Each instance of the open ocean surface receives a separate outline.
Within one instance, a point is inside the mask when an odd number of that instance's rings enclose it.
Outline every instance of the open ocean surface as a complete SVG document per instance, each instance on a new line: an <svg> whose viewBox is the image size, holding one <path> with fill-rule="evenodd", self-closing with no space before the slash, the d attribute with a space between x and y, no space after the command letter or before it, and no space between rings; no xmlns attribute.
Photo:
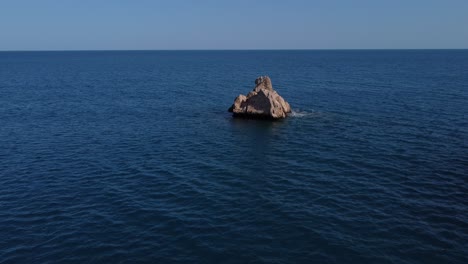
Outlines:
<svg viewBox="0 0 468 264"><path fill-rule="evenodd" d="M177 263L468 263L468 50L405 50L331 51L166 51L0 52L0 263L125 263L130 262ZM255 77L269 74L275 88L291 105L295 112L290 119L278 122L233 119L227 110L237 95L253 90Z"/></svg>

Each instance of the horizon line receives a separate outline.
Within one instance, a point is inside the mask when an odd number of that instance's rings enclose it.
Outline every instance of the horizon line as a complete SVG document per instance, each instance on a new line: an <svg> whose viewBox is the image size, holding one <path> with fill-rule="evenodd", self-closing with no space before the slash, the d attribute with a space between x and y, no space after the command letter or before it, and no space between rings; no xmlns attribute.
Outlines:
<svg viewBox="0 0 468 264"><path fill-rule="evenodd" d="M26 50L0 50L0 52L81 52L106 51L341 51L352 51L354 50L359 51L388 50L452 50L468 50L468 48L313 48L309 49L62 49L50 49Z"/></svg>

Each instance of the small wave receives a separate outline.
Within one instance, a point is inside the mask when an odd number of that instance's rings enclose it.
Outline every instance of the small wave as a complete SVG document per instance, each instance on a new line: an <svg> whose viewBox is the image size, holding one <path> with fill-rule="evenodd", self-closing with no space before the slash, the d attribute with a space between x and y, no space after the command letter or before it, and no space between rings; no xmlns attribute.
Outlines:
<svg viewBox="0 0 468 264"><path fill-rule="evenodd" d="M311 116L317 114L317 113L311 111L307 111L295 110L293 109L289 115L291 117L306 117Z"/></svg>

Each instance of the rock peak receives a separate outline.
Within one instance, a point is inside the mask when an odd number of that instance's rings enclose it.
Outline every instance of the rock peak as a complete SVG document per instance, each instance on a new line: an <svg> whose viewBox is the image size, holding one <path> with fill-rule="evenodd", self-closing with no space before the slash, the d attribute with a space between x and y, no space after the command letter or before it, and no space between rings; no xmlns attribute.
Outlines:
<svg viewBox="0 0 468 264"><path fill-rule="evenodd" d="M254 90L260 89L273 90L272 83L271 84L271 79L267 76L260 76L255 80L256 88L255 86Z"/></svg>
<svg viewBox="0 0 468 264"><path fill-rule="evenodd" d="M240 94L235 100L233 105L229 108L229 112L232 112L234 117L256 118L273 119L279 119L287 117L287 113L291 112L290 106L272 87L271 79L267 76L260 76L255 81L256 86L247 96Z"/></svg>

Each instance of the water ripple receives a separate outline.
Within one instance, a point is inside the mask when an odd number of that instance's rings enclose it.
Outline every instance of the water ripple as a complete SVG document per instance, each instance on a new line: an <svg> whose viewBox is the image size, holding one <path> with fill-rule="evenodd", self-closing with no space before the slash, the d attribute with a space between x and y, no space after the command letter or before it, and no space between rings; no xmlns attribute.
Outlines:
<svg viewBox="0 0 468 264"><path fill-rule="evenodd" d="M227 52L121 52L0 54L0 263L111 262L288 263L467 263L468 220L467 137L467 77L460 69L468 68L468 54L464 51L373 51ZM290 118L277 122L232 119L225 110L233 98L258 69L257 59L262 61L278 89L294 108Z"/></svg>

